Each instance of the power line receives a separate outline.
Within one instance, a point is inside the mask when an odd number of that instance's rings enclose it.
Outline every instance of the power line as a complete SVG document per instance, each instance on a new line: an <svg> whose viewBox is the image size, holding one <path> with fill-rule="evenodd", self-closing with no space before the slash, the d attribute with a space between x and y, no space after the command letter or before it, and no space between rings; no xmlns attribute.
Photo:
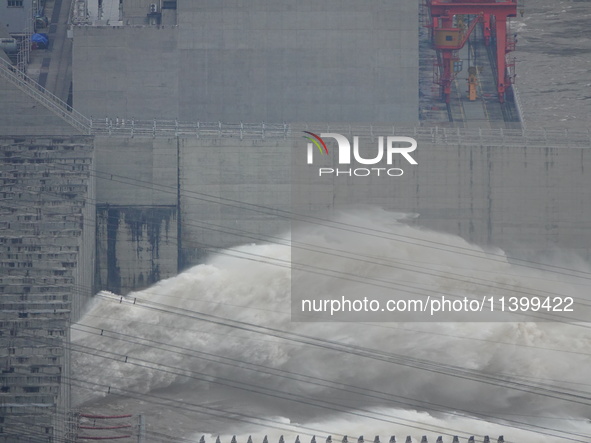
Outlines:
<svg viewBox="0 0 591 443"><path fill-rule="evenodd" d="M113 339L142 346L150 346L150 349L157 349L179 355L222 364L241 369L253 371L287 379L355 394L355 395L387 401L409 407L420 407L427 410L442 412L463 417L475 418L474 413L454 407L418 400L398 395L390 394L383 391L377 391L366 388L360 388L353 385L340 383L317 377L280 369L273 368L258 364L247 362L243 360L225 357L170 344L122 333L84 325L79 325L85 328L96 330L96 332L85 331L74 326L74 329L107 339ZM542 427L514 420L504 420L515 425L529 426L533 428ZM486 414L480 413L476 415L481 418L498 420L500 418ZM464 413L449 412L450 408ZM132 340L130 338L142 340L144 343ZM118 356L124 357L123 353ZM520 429L524 427L515 426ZM403 400L395 400L399 398Z"/></svg>
<svg viewBox="0 0 591 443"><path fill-rule="evenodd" d="M409 244L428 247L447 252L454 251L469 257L494 261L506 264L507 257L503 254L487 252L485 258L480 254L475 255L473 248L470 248L432 240L418 238L352 224L309 215L304 215L263 205L243 202L236 200L195 191L185 191L188 198L226 206L274 215L287 220L294 220L322 226L330 227L348 232L358 233L377 238L393 240ZM89 175L102 179L144 188L154 189L177 196L178 190L177 186L170 186L96 170L88 170ZM591 279L591 272L575 270L569 268L520 259L511 258L515 266L531 268L579 278ZM54 168L59 169L60 164L50 164ZM24 158L34 158L20 155Z"/></svg>
<svg viewBox="0 0 591 443"><path fill-rule="evenodd" d="M179 312L173 307L155 302L146 301L141 299L125 300L121 297L114 297L98 294L100 296L120 304L124 302L134 308L139 307L180 316L258 334L268 335L287 340L322 348L355 355L371 359L400 365L468 380L507 387L526 392L530 392L527 388L536 389L535 394L565 400L567 399L555 395L565 395L569 397L568 401L583 404L591 404L591 397L573 393L555 391L554 388L545 388L533 385L529 385L516 381L511 380L510 376L489 374L446 364L436 363L416 358L412 358L351 344L344 344L331 340L254 324L242 321L233 320L184 308Z"/></svg>
<svg viewBox="0 0 591 443"><path fill-rule="evenodd" d="M398 288L406 288L404 293L419 295L423 297L428 297L429 293L437 295L446 295L453 298L460 298L463 296L429 288L424 288L409 284L396 281L357 275L327 268L321 268L317 266L312 266L305 263L294 263L294 262L244 251L230 250L221 251L217 250L216 254L231 256L247 260L254 256L256 258L250 261L256 261L286 268L304 271L308 273L338 278L341 280L345 280L386 289L392 289L394 284ZM538 312L526 314L533 319L538 318L544 320L552 319L554 317L562 320L553 320L568 323L568 321L579 321L581 320L552 312ZM435 276L442 279L443 275L417 270L412 271L421 274ZM528 295L539 295L536 293L531 293L520 290L513 290L511 291ZM490 281L490 284L476 283L485 287L495 288L494 282ZM578 297L571 297L581 305L590 306L588 303L580 302ZM465 281L451 276L451 280L461 281L463 283L475 283L470 281ZM213 245L199 243L202 247L216 249ZM520 311L507 314L519 316L524 314ZM495 299L496 306L497 310L502 310L499 306L499 301ZM380 264L379 263L362 260L366 263ZM409 272L410 269L401 268ZM547 292L547 294L555 295L556 294ZM488 280L480 279L482 281Z"/></svg>
<svg viewBox="0 0 591 443"><path fill-rule="evenodd" d="M313 249L314 245L305 244L301 245L292 245L292 249L299 249L317 252L331 256L341 257L345 254L352 260L358 261L365 264L373 264L389 268L411 272L421 275L426 275L464 283L474 284L485 288L496 289L511 289L513 294L519 294L535 296L540 296L544 294L551 296L559 295L555 293L539 289L534 292L530 292L520 288L516 289L515 286L508 283L494 281L455 273L447 270L438 272L431 269L420 266L405 267L389 265L388 263L405 263L399 260L387 259L381 262L359 258L364 256L359 254L353 255L347 251L327 248L335 252L327 252L326 248L318 249ZM230 255L226 252L217 250L215 246L210 244L198 243L203 248L221 254ZM351 279L352 274L331 270L330 271L340 278ZM430 289L421 288L396 281L396 286L399 287L403 286L415 289L433 291ZM311 272L318 273L317 267L311 268L307 264L295 263L300 266L307 266L306 272ZM572 297L580 305L587 306L591 306L591 304L583 302L579 297ZM544 319L556 313L544 313L547 315L533 315ZM236 234L232 231L218 230L216 231L230 234ZM263 240L267 241L267 239L259 237L250 237L256 240ZM287 239L280 239L284 242L279 244L287 245ZM442 293L454 297L460 297L454 294ZM271 258L267 256L259 256L262 258ZM381 287L386 287L382 285L375 285ZM410 293L419 294L416 291ZM292 266L294 262L289 262ZM320 273L322 276L327 274ZM232 254L237 257L236 253ZM359 280L352 280L359 282Z"/></svg>
<svg viewBox="0 0 591 443"><path fill-rule="evenodd" d="M317 399L314 404L310 399L294 394L284 392L240 382L236 382L218 377L218 380L214 381L210 380L210 375L197 373L194 371L190 371L192 375L186 375L187 369L151 362L134 357L129 358L125 355L103 350L98 351L94 348L76 344L71 344L72 351L95 356L119 362L141 367L160 371L179 376L230 386L249 391L274 397L282 393L294 397L294 399L279 397L313 406L317 406L326 409L349 413L366 418L370 418L381 421L413 427L407 424L378 417L383 414L356 408L364 414L349 411L339 408L339 404L323 401L319 405ZM524 430L536 432L548 435L559 436L538 431L533 431L533 429L543 429L575 436L590 437L587 435L583 435L537 425L528 424L524 424L525 428L520 426L510 425L508 426ZM147 366L143 363L155 364L166 369L157 367ZM122 389L109 386L109 392ZM103 355L97 355L97 352L110 355L111 357ZM466 432L464 431L449 429L453 432ZM264 389L265 390L275 393L273 394L263 392ZM580 440L566 438L567 440L578 441ZM422 428L418 428L432 431L432 429ZM373 414L375 416L368 416L367 413ZM79 349L74 348L84 348L86 351ZM467 417L475 419L477 417ZM411 419L410 423L415 423ZM227 385L228 381L232 384ZM408 421L406 418L401 420ZM515 421L508 420L510 423Z"/></svg>

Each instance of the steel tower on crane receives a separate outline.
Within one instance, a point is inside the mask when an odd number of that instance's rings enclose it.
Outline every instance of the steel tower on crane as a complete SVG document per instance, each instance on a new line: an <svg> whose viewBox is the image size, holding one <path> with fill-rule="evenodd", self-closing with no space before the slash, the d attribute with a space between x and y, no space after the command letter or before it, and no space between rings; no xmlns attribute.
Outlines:
<svg viewBox="0 0 591 443"><path fill-rule="evenodd" d="M429 11L429 21L428 25L432 31L433 48L438 51L439 65L439 72L436 82L441 85L442 96L447 104L450 100L452 82L461 65L457 50L462 48L478 23L482 24L484 40L488 47L493 41L496 46L496 59L497 77L496 82L499 101L503 103L505 99L505 91L512 81L507 72L506 54L515 49L515 41L507 36L507 18L517 16L518 0L425 0Z"/></svg>

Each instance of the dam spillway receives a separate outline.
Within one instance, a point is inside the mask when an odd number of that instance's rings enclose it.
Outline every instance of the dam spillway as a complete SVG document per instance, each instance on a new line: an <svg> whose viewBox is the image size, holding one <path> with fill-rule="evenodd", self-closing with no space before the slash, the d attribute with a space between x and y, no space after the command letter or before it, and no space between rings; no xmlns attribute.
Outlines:
<svg viewBox="0 0 591 443"><path fill-rule="evenodd" d="M3 311L6 335L17 330L15 338L7 338L3 383L10 391L3 392L6 442L42 414L40 433L66 436L67 384L56 383L52 370L61 368L67 376L69 356L64 350L47 369L48 385L33 380L29 374L46 364L29 356L39 350L21 344L44 328L29 325L28 283L42 290L47 275L60 271L67 280L55 297L64 297L74 321L93 292L104 289L122 294L141 289L202 262L209 253L238 244L269 241L289 229L289 214L337 210L344 205L366 204L415 215L410 224L453 234L482 247L498 247L517 257L572 255L589 261L589 131L582 129L550 129L504 120L502 112L487 112L495 98L483 89L484 112L469 103L446 105L428 98L430 115L452 115L454 122L419 121L421 103L426 103L420 87L418 29L420 12L414 2L380 2L372 11L357 2L301 2L297 7L261 1L248 8L225 2L219 5L177 1L178 9L163 10L160 25L144 23L148 2L123 2L123 14L129 23L114 26L104 23L74 27L72 102L60 104L36 86L35 79L4 69L0 78L2 151L3 205L7 211L2 219ZM374 182L352 192L335 184L322 189L306 207L292 203L293 159L305 151L302 131L339 133L369 144L390 134L416 138L418 164L388 188ZM9 243L34 237L39 253L31 259L30 251L13 251ZM23 412L38 393L49 409ZM64 261L54 257L56 244L65 241ZM481 61L489 58L475 41L470 57L480 51ZM37 198L31 201L13 197L24 192ZM66 346L67 334L62 343L47 345L48 350ZM454 93L463 96L463 85L458 81ZM83 114L74 118L71 105ZM63 170L72 167L79 177Z"/></svg>

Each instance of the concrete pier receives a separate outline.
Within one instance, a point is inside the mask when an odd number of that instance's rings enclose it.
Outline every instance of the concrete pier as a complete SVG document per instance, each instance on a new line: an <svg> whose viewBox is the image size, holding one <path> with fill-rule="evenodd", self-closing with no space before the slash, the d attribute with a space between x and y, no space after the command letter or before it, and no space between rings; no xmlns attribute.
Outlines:
<svg viewBox="0 0 591 443"><path fill-rule="evenodd" d="M80 316L81 310L92 294L94 259L94 179L91 173L93 154L92 139L87 137L4 137L0 138L0 193L2 200L0 211L0 362L2 369L0 376L0 414L2 421L1 442L25 441L24 436L65 438L66 432L67 412L70 407L70 384L62 382L69 377L69 323Z"/></svg>

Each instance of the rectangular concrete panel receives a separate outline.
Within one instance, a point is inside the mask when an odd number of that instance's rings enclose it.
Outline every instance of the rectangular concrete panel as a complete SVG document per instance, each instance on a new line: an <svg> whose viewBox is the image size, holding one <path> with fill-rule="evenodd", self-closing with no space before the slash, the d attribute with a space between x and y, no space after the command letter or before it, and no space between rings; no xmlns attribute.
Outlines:
<svg viewBox="0 0 591 443"><path fill-rule="evenodd" d="M99 117L104 116L143 119L179 119L184 121L267 122L321 121L334 122L418 122L418 4L412 0L393 2L383 0L370 3L307 0L295 3L259 0L238 4L232 1L198 2L178 0L178 26L77 27L74 34L74 106L84 114Z"/></svg>
<svg viewBox="0 0 591 443"><path fill-rule="evenodd" d="M180 115L194 114L204 119L221 119L225 121L400 121L413 122L418 119L418 84L417 77L418 41L417 37L418 7L414 1L395 2L379 1L369 5L356 2L328 1L318 2L308 0L291 4L263 1L236 4L230 1L214 2L179 2L179 48L181 53L180 86L181 90Z"/></svg>
<svg viewBox="0 0 591 443"><path fill-rule="evenodd" d="M10 33L18 34L20 33L33 31L33 25L32 21L33 13L33 0L22 0L22 5L17 7L10 5L11 2L3 1L0 5L0 26Z"/></svg>
<svg viewBox="0 0 591 443"><path fill-rule="evenodd" d="M67 136L81 133L68 124L62 119L50 111L37 101L29 96L5 79L0 76L0 135L21 135L25 136L48 135Z"/></svg>
<svg viewBox="0 0 591 443"><path fill-rule="evenodd" d="M134 289L145 288L161 279L170 277L178 273L178 237L177 233L178 171L177 138L115 137L97 137L96 160L97 174L97 227L96 232L97 254L97 265L96 276L97 288L124 294Z"/></svg>
<svg viewBox="0 0 591 443"><path fill-rule="evenodd" d="M145 288L163 279L176 275L178 270L177 261L178 240L177 229L177 206L119 206L99 205L96 212L97 223L96 238L98 263L96 281L99 288L118 294L126 294L132 290Z"/></svg>
<svg viewBox="0 0 591 443"><path fill-rule="evenodd" d="M178 117L178 53L176 49L177 29L173 27L164 28L148 27L76 27L74 33L73 60L73 87L74 107L84 115L95 118L111 117L173 120Z"/></svg>
<svg viewBox="0 0 591 443"><path fill-rule="evenodd" d="M63 440L68 430L70 407L69 324L79 316L81 308L91 297L93 284L95 205L93 176L93 138L89 137L0 137L0 194L2 201L0 212L0 363L3 369L0 375L0 416L2 420L1 442L23 441L22 436L43 435L46 440Z"/></svg>
<svg viewBox="0 0 591 443"><path fill-rule="evenodd" d="M558 250L573 252L584 258L590 257L591 245L583 231L588 228L591 181L585 171L591 161L589 148L560 148L550 142L545 146L528 146L527 137L508 146L489 143L474 137L470 143L441 143L420 135L417 151L413 154L419 165L411 165L401 158L391 166L403 169L404 175L384 181L382 177L357 180L345 176L323 180L290 169L288 165L292 160L304 166L305 140L297 137L285 140L180 139L180 168L182 251L186 265L200 261L202 254L212 250L247 243L265 241L289 228L288 218L320 211L333 211L360 204L381 207L394 212L418 214L413 224L460 236L477 245L500 247L513 254L548 253ZM361 143L371 144L371 138L366 136ZM380 133L376 128L375 141Z"/></svg>
<svg viewBox="0 0 591 443"><path fill-rule="evenodd" d="M416 214L410 223L459 236L472 243L502 248L514 255L553 253L559 250L573 252L586 259L591 256L591 244L586 233L590 227L591 180L586 172L591 166L588 145L576 134L561 136L553 141L538 131L517 132L456 130L452 129L333 125L316 125L312 127L294 126L262 136L261 129L201 129L193 134L175 137L147 136L101 136L96 138L97 200L103 209L99 217L98 243L101 249L99 268L101 287L131 289L153 271L144 268L145 250L159 250L160 278L171 276L178 270L202 262L205 255L214 251L243 244L277 241L277 236L290 230L290 219L320 212L324 214L356 205L378 206L394 212ZM340 133L350 138L359 133L362 152L369 158L379 137L394 133L417 138L418 148L412 155L419 165L411 165L399 155L391 166L403 170L403 175L383 181L383 177L356 178L343 175L325 180L299 169L314 165L306 165L306 142L302 130ZM126 215L126 211L151 211L160 208L173 211L160 222L150 229L160 232L149 246L128 228L133 217ZM329 167L337 166L336 144L328 142L331 156L315 158ZM109 211L119 211L117 216L108 215ZM151 221L144 217L146 227Z"/></svg>
<svg viewBox="0 0 591 443"><path fill-rule="evenodd" d="M97 137L96 143L97 185L97 202L103 204L128 206L132 205L149 206L173 206L177 204L177 171L178 165L177 142L175 138L167 139L159 138Z"/></svg>
<svg viewBox="0 0 591 443"><path fill-rule="evenodd" d="M207 139L183 138L179 141L181 155L180 170L181 240L182 248L180 253L183 266L189 266L201 262L205 254L221 248L249 243L271 242L275 236L286 233L289 229L290 193L290 152L292 144L291 140L275 139L267 140Z"/></svg>

